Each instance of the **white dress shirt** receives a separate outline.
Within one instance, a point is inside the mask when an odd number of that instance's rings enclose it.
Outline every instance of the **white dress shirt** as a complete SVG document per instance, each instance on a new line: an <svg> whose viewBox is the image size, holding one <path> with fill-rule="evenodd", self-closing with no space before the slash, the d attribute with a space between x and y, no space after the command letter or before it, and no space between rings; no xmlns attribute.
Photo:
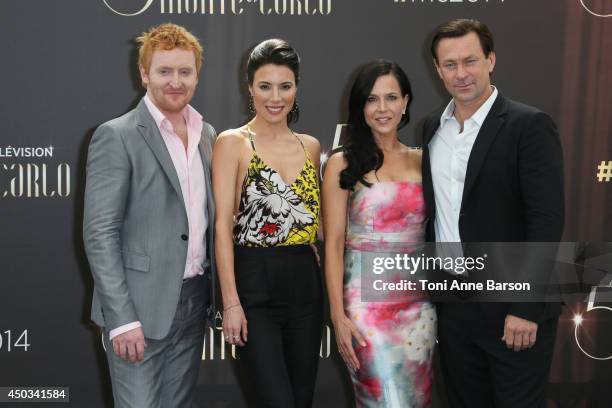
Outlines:
<svg viewBox="0 0 612 408"><path fill-rule="evenodd" d="M464 120L463 132L454 114L455 106L454 99L450 101L440 118L440 125L429 144L431 168L436 207L435 220L434 225L437 242L461 242L459 227L459 217L468 162L472 148L482 125L498 95L497 89L492 86L493 92L477 111L469 118ZM455 256L461 256L461 254L451 254ZM461 246L451 246L459 248Z"/></svg>

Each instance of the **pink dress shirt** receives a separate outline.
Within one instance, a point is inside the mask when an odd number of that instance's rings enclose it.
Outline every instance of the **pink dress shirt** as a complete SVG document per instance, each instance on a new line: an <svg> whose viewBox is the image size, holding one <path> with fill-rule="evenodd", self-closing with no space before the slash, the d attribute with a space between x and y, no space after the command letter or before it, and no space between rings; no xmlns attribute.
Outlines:
<svg viewBox="0 0 612 408"><path fill-rule="evenodd" d="M198 147L201 137L201 133L203 128L202 117L193 107L187 105L182 112L187 126L188 140L186 151L179 137L175 132L171 123L154 104L146 93L143 99L161 134L173 163L179 180L188 220L189 234L187 254L183 278L187 279L205 273L202 266L206 255L205 250L205 233L208 223L206 215L206 195L203 162ZM141 326L140 322L136 321L118 327L110 331L109 335L110 339L120 334Z"/></svg>

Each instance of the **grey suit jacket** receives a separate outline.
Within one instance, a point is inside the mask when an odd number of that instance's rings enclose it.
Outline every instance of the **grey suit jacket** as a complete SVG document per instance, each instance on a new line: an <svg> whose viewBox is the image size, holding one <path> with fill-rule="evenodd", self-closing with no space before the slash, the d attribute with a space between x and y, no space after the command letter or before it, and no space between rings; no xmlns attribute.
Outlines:
<svg viewBox="0 0 612 408"><path fill-rule="evenodd" d="M165 337L169 330L176 310L181 289L187 251L188 235L188 221L178 176L161 135L145 104L142 100L135 109L98 127L91 140L88 150L83 229L85 248L94 280L94 288L91 317L94 322L108 331L133 321L140 321L146 338L159 339ZM211 189L210 162L215 134L213 127L204 121L200 149L205 175L207 204L201 211L207 211L208 227L206 234L206 268L211 290L208 318L213 319L215 276L214 243L214 203Z"/></svg>

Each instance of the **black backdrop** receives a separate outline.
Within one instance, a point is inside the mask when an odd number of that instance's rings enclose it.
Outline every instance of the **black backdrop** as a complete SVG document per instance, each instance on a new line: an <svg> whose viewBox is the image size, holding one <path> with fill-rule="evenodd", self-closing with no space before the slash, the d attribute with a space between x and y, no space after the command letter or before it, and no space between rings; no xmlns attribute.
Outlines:
<svg viewBox="0 0 612 408"><path fill-rule="evenodd" d="M474 17L487 23L496 36L498 61L492 80L504 95L535 105L551 114L560 127L566 162L567 214L565 240L579 243L567 263L573 263L587 243L612 241L612 178L597 180L597 165L612 160L611 120L612 4L607 0L225 0L1 0L0 5L0 210L0 386L70 386L72 407L101 407L113 405L101 343L88 319L92 282L82 247L81 226L85 152L94 127L133 108L143 93L137 76L134 36L153 25L169 21L184 25L201 39L204 47L204 63L200 84L192 103L218 131L241 124L247 117L242 69L248 49L265 38L285 37L302 56L302 80L298 97L303 115L296 128L318 137L325 152L331 149L338 124L346 119L347 87L358 65L377 56L395 60L407 71L413 85L412 123L400 134L405 142L418 146L423 116L448 100L433 70L427 44L434 26L455 17ZM610 407L608 392L612 373L612 304L594 298L591 304L579 301L568 304L561 319L549 391L551 407ZM204 352L195 405L199 407L241 407L248 399L248 383L232 359L231 349L222 349L219 330L211 329ZM336 354L332 331L327 327L323 337L315 406L342 406L351 402L348 377ZM598 269L612 265L611 255L586 252L583 257ZM443 385L437 381L436 406L446 405L439 392ZM574 322L575 313L584 316L581 326ZM609 286L610 279L590 284Z"/></svg>

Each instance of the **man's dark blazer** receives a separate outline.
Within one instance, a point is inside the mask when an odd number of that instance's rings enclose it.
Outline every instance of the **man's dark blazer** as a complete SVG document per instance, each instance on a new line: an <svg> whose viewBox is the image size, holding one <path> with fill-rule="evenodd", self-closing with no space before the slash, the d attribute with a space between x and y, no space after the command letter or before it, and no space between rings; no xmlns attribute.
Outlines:
<svg viewBox="0 0 612 408"><path fill-rule="evenodd" d="M459 231L462 242L557 242L561 239L564 221L563 165L562 150L557 129L550 116L534 108L508 99L499 94L484 121L471 151L467 167L459 219ZM435 231L434 226L436 211L432 174L437 169L431 169L429 145L440 124L443 107L425 120L423 131L423 188L427 214L426 239L431 242L435 241ZM535 322L540 322L560 314L560 303L502 303L492 306L500 317L510 314Z"/></svg>

